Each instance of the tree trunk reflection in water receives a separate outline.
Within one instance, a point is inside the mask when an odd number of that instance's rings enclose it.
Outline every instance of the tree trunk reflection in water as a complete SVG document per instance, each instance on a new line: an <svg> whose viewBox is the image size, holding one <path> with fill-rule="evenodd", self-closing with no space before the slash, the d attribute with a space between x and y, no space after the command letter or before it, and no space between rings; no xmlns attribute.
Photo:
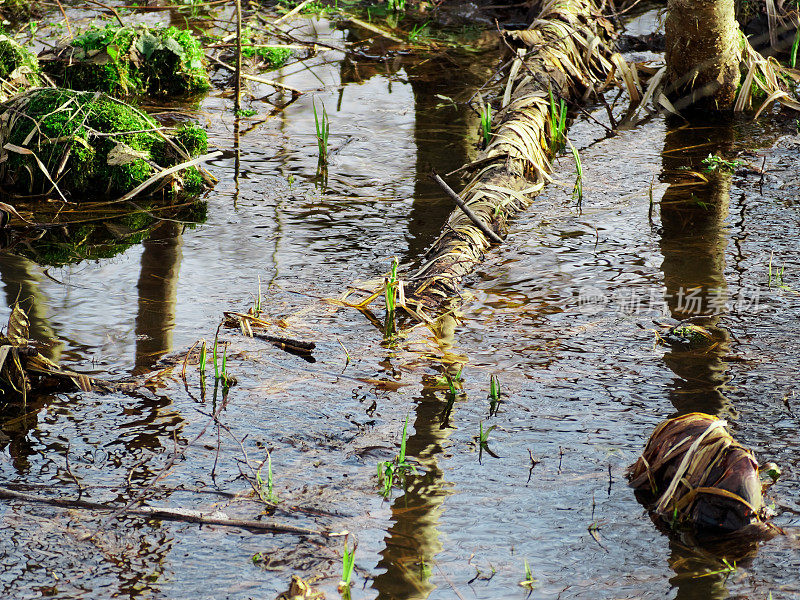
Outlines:
<svg viewBox="0 0 800 600"><path fill-rule="evenodd" d="M378 566L383 572L374 579L373 586L378 592L378 600L404 599L424 600L437 588L430 580L433 574L436 556L442 549L437 528L444 501L450 492L437 459L451 432L445 411L447 404L440 392L426 387L416 402L413 423L414 433L407 438L407 455L416 458L420 465L420 474L407 476L408 485L403 494L395 498L392 505L392 520ZM451 349L455 320L449 316L443 319L441 341L446 350ZM451 365L457 370L460 365Z"/></svg>
<svg viewBox="0 0 800 600"><path fill-rule="evenodd" d="M175 312L177 296L177 286L182 256L182 237L183 224L165 221L154 229L149 239L143 243L140 274L138 284L138 309L135 328L136 338L135 373L142 373L152 368L156 361L172 349L172 335L175 323Z"/></svg>
<svg viewBox="0 0 800 600"><path fill-rule="evenodd" d="M667 132L662 160L662 180L670 184L660 201L662 268L666 290L665 300L672 317L678 320L692 319L694 323L706 327L714 336L714 344L706 348L691 350L672 349L663 355L667 366L676 374L671 399L679 414L697 411L718 415L732 410L722 390L729 379L724 358L729 352L730 337L727 330L718 326L719 319L729 301L724 272L728 234L725 223L728 213L731 173L721 169L706 174L702 160L710 154L729 156L733 138L731 124L720 123L703 126L680 125ZM692 172L703 174L709 182L703 182Z"/></svg>

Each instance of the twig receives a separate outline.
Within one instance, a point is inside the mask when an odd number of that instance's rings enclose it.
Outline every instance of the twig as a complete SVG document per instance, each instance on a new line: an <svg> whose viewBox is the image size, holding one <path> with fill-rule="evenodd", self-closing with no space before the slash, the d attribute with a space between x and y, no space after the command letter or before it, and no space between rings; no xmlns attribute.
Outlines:
<svg viewBox="0 0 800 600"><path fill-rule="evenodd" d="M16 491L0 486L0 498L12 499L32 503L39 503L66 509L82 509L112 511L119 511L124 508L124 513L158 519L219 525L246 529L314 536L328 536L328 532L273 522L260 520L233 519L221 512L207 513L192 509L143 506L134 508L128 508L119 506L82 500L70 500L62 498L49 498Z"/></svg>
<svg viewBox="0 0 800 600"><path fill-rule="evenodd" d="M476 215L472 211L460 197L457 193L453 191L441 177L436 173L432 171L431 177L459 207L464 213L480 230L487 238L494 242L499 244L503 243L503 239L493 231Z"/></svg>
<svg viewBox="0 0 800 600"><path fill-rule="evenodd" d="M244 79L272 86L278 89L289 91L294 95L302 95L304 92L288 85L271 80L247 74L242 72L241 77ZM234 72L237 70L232 66L206 53L207 58L213 62L229 71Z"/></svg>
<svg viewBox="0 0 800 600"><path fill-rule="evenodd" d="M89 3L97 5L113 13L116 19L119 23L121 27L125 27L125 23L124 23L116 9L103 3L96 0L87 0Z"/></svg>
<svg viewBox="0 0 800 600"><path fill-rule="evenodd" d="M241 0L236 0L235 4L236 12L236 52L235 75L235 94L234 107L235 115L238 117L240 109L241 96L242 44L242 17Z"/></svg>
<svg viewBox="0 0 800 600"><path fill-rule="evenodd" d="M290 11L281 17L280 17L272 23L276 25L282 21L286 20L292 17L298 13L309 4L313 0L305 0Z"/></svg>
<svg viewBox="0 0 800 600"><path fill-rule="evenodd" d="M70 38L73 36L69 19L65 12L65 11L60 0L55 0L61 13L64 18L65 23L67 27Z"/></svg>

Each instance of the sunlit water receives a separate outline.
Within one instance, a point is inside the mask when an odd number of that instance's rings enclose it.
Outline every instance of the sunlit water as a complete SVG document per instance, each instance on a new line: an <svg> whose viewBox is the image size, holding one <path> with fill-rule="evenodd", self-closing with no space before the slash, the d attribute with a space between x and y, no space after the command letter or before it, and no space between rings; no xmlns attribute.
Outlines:
<svg viewBox="0 0 800 600"><path fill-rule="evenodd" d="M515 219L506 244L492 252L468 285L453 336L435 342L416 330L408 342L382 345L384 333L359 312L324 304L354 281L385 275L392 255L412 263L436 237L450 209L428 178L429 168L449 172L473 156L477 119L434 95L466 100L492 71L492 56L342 65L335 54L283 69L287 84L319 91L302 97L274 117L233 123L229 99L204 98L198 116L223 156L208 166L220 183L206 195L208 220L192 229L168 224L152 239L113 258L47 269L10 253L0 259L6 297L31 299L33 329L38 338L63 341L52 353L65 364L111 378L160 368L159 358L182 354L199 338L212 339L223 311L251 306L260 281L268 317L289 317L287 335L316 342L313 364L225 328L230 370L238 378L216 427L208 417L224 400L201 392L196 366L190 365L185 388L177 364L136 395L67 394L29 399L27 406L4 407L0 479L32 493L78 497L103 502L127 501L159 474L151 505L225 510L232 517L252 519L265 512L243 477L270 452L279 507L269 519L310 528L351 532L358 540L353 598L522 598L525 560L531 567L536 598L798 598L798 413L796 340L800 298L793 290L767 286L767 264L785 265L784 284L799 289L797 137L783 120L681 129L658 118L609 139L592 123L577 122L569 132L584 161L584 197L579 210L571 195L575 169L566 154L556 162L556 180L526 213ZM12 598L271 598L287 587L292 573L319 580L314 584L336 598L342 541L126 517L107 521L98 513L3 501L0 588ZM729 419L734 436L783 468L784 477L771 491L778 513L775 522L791 533L751 549L731 575L701 575L721 568L720 555L704 554L660 533L625 483L624 475L659 420L690 410L705 410ZM681 352L654 345L655 322L715 313L707 323L722 341L709 351ZM376 487L376 464L396 456L405 417L409 416L407 451L420 468L387 502ZM687 186L681 167L702 170L700 160L710 153L767 166L763 181L753 172L711 177L710 184ZM312 105L323 101L331 119L331 158L326 184L318 174ZM463 364L463 393L449 406L446 387L435 383L445 364ZM487 398L489 375L497 375L504 396L496 411ZM165 475L174 448L201 435ZM313 20L320 37L340 41L345 34ZM484 450L476 442L481 426L491 430ZM373 316L385 318L379 300Z"/></svg>

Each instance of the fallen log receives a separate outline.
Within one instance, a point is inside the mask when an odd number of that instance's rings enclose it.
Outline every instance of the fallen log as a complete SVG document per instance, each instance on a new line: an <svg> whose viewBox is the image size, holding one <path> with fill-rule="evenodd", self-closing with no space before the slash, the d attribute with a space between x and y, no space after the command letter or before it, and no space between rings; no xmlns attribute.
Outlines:
<svg viewBox="0 0 800 600"><path fill-rule="evenodd" d="M624 62L615 57L609 48L611 26L598 13L591 0L564 0L542 3L539 15L528 30L504 32L505 43L514 54L509 62L503 93L495 102L491 141L468 168L474 176L459 195L473 215L468 217L460 208L453 212L444 231L425 255L423 265L409 279L406 297L410 314L440 313L457 293L460 283L482 260L492 241L476 222L484 224L497 236L503 236L509 217L528 207L549 179L551 150L559 143L563 144L563 130L551 118L553 98L579 102L600 91L609 83L615 70L624 68Z"/></svg>

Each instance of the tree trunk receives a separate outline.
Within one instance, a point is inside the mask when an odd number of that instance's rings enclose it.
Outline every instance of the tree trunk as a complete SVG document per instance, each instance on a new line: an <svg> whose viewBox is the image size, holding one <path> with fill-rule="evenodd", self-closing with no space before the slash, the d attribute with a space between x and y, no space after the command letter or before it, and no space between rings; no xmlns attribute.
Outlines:
<svg viewBox="0 0 800 600"><path fill-rule="evenodd" d="M691 106L698 109L713 110L729 110L733 108L741 78L740 63L742 53L741 34L735 19L735 0L668 0L668 15L665 23L668 96L678 110Z"/></svg>

